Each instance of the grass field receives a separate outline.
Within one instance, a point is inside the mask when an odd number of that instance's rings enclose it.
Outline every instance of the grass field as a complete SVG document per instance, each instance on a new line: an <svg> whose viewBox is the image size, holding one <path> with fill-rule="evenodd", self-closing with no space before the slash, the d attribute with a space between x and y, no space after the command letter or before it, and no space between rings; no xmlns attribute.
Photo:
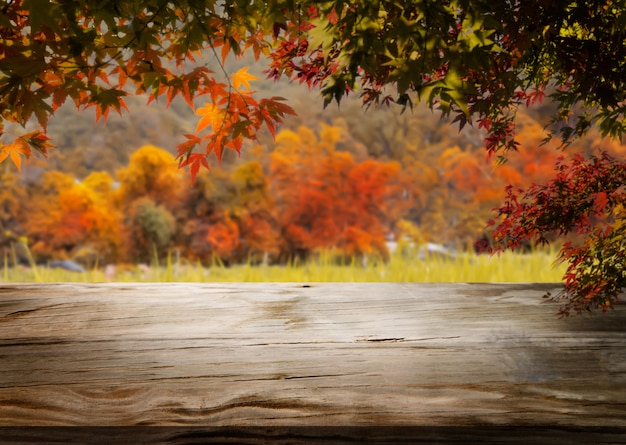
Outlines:
<svg viewBox="0 0 626 445"><path fill-rule="evenodd" d="M113 268L96 268L79 273L39 266L31 267L10 267L5 263L1 281L6 283L87 282L104 282L108 281L125 282L560 282L566 265L555 265L556 253L549 251L538 251L530 254L523 254L507 252L498 256L462 254L451 260L433 256L421 260L416 256L395 254L386 262L374 262L364 265L356 261L348 265L337 265L329 255L321 255L315 260L301 264L291 264L283 266L255 265L246 264L228 267L218 264L208 268L182 262L168 261L164 264L148 266L117 266L113 275Z"/></svg>

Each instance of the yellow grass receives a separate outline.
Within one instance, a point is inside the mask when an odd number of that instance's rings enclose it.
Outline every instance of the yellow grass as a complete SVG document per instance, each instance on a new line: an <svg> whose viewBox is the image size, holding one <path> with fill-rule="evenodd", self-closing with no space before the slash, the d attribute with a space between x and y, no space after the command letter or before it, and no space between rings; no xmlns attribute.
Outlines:
<svg viewBox="0 0 626 445"><path fill-rule="evenodd" d="M415 255L394 254L387 262L371 261L367 264L355 261L347 265L337 265L330 254L322 254L316 259L303 264L291 264L283 266L256 265L246 264L227 267L217 263L212 268L168 260L164 265L156 267L136 266L117 267L115 276L105 275L104 269L95 269L80 273L44 267L10 267L6 262L2 276L2 282L46 283L51 282L101 282L110 281L133 282L560 282L566 265L554 265L555 253L550 251L538 251L530 254L523 254L507 252L498 256L478 255L471 253L460 254L452 260L433 256L422 260Z"/></svg>

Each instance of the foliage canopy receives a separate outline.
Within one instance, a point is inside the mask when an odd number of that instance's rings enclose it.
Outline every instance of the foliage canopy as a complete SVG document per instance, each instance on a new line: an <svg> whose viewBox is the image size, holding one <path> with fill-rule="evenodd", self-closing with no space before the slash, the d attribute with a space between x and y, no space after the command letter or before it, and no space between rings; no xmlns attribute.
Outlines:
<svg viewBox="0 0 626 445"><path fill-rule="evenodd" d="M95 0L8 0L0 7L0 126L5 121L24 125L35 117L40 129L1 143L0 160L9 158L19 167L22 157L29 158L34 151L45 155L51 145L46 134L47 118L65 102L72 102L79 109L94 107L98 118L106 119L111 109L120 113L126 109L125 97L131 94L147 95L149 102L162 97L168 104L179 95L193 108L200 96L205 103L197 108L198 124L178 147L180 166L189 166L192 177L209 164L207 158L214 154L220 161L225 149L240 150L245 139L254 139L262 127L275 134L277 124L294 111L279 97L257 98L250 84L256 78L244 68L232 74L223 70L226 57L250 51L257 58L268 57L268 76L275 79L283 77L320 89L326 105L351 93L360 94L365 105L396 103L406 108L421 100L463 126L471 122L486 131L485 142L488 153L504 155L516 147L514 118L518 106L529 106L549 95L554 106L552 134L560 136L564 146L596 126L604 136L620 138L624 132L626 81L626 2L622 0L540 0L536 1L436 0L399 1L395 0L263 0L221 2L214 0L130 0L122 2ZM579 308L609 307L616 296L613 291L598 300L587 297ZM217 68L194 63L199 53L208 50L215 55ZM511 222L519 213L500 213ZM565 292L574 296L578 291L575 285Z"/></svg>
<svg viewBox="0 0 626 445"><path fill-rule="evenodd" d="M34 116L42 129L23 135L13 142L3 144L1 158L10 157L17 165L34 150L45 154L50 145L44 133L49 115L68 100L81 109L94 107L98 117L106 118L111 109L121 112L127 108L124 99L129 94L147 95L149 102L163 96L168 104L179 95L194 108L197 97L206 96L205 104L197 108L199 119L196 130L179 147L180 160L196 171L211 153L220 159L225 148L240 150L244 138L253 138L262 126L274 133L276 124L293 111L277 97L260 99L252 95L250 81L255 79L245 68L231 74L222 70L226 56L251 51L256 58L269 57L268 77L285 77L320 88L326 104L353 92L361 95L366 105L394 102L406 107L420 100L453 116L462 126L471 121L487 130L487 150L515 147L513 119L517 105L529 105L549 94L556 105L554 120L565 143L583 134L595 123L605 135L622 135L626 73L624 34L626 15L625 2L609 0L582 2L558 0L489 2L485 0L411 1L302 1L288 0L219 2L215 0L134 0L116 3L91 0L14 0L5 3L0 18L0 112L3 121L25 124ZM199 54L208 49L221 61L216 70L194 62Z"/></svg>

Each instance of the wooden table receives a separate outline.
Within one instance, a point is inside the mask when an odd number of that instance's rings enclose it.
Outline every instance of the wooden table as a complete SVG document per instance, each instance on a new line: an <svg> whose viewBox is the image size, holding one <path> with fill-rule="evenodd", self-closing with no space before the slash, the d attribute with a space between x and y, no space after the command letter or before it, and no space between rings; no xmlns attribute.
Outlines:
<svg viewBox="0 0 626 445"><path fill-rule="evenodd" d="M79 437L94 443L126 443L120 439L135 436L127 443L206 443L207 439L236 443L334 443L355 442L408 443L467 439L472 442L508 440L537 440L626 443L626 306L620 303L615 311L568 319L557 318L558 304L541 297L547 292L558 293L559 284L374 284L367 283L121 284L4 285L0 290L0 443L28 443Z"/></svg>

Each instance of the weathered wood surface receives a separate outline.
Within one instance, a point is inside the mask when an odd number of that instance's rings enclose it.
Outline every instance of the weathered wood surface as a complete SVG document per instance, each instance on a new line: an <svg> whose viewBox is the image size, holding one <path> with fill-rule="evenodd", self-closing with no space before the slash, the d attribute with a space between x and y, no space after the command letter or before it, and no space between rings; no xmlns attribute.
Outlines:
<svg viewBox="0 0 626 445"><path fill-rule="evenodd" d="M485 428L528 436L540 431L545 437L587 434L611 443L626 442L626 308L621 303L615 312L570 319L556 318L558 305L541 298L547 291L558 292L558 284L408 284L326 283L322 284L272 283L268 284L90 284L6 285L0 289L0 426L178 426L178 438L183 427L250 427L246 437L275 432L293 440L299 435L281 428L295 426L311 443L311 431L338 439L351 427L422 427L422 433L437 437L444 432ZM0 427L0 437L17 440L27 429ZM379 430L356 429L345 437L362 434L372 437ZM385 437L404 429L379 431ZM47 436L65 431L48 428ZM173 430L158 430L158 434L175 434Z"/></svg>

